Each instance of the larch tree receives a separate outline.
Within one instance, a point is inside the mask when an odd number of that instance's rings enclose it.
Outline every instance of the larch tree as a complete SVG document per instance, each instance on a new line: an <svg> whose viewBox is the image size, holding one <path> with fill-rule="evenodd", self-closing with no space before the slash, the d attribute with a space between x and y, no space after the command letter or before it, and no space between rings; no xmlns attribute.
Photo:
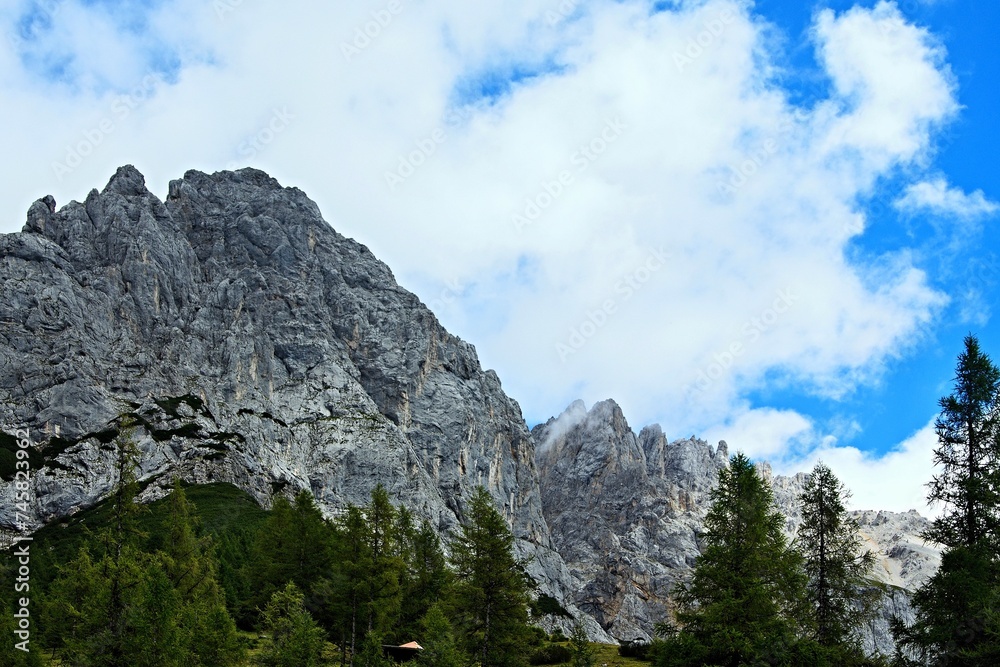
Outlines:
<svg viewBox="0 0 1000 667"><path fill-rule="evenodd" d="M657 653L658 667L699 666L705 664L732 667L785 657L793 653L804 628L806 614L805 579L802 555L790 546L782 530L786 518L774 508L771 488L744 454L737 452L719 475L719 486L711 492L712 504L706 517L702 553L697 559L690 581L677 591L677 625L660 628L667 636Z"/></svg>
<svg viewBox="0 0 1000 667"><path fill-rule="evenodd" d="M524 664L527 627L530 580L524 569L525 564L513 554L514 536L506 520L496 508L490 494L480 485L473 494L460 532L451 543L451 560L456 570L455 606L467 638L467 652L484 667L507 667Z"/></svg>

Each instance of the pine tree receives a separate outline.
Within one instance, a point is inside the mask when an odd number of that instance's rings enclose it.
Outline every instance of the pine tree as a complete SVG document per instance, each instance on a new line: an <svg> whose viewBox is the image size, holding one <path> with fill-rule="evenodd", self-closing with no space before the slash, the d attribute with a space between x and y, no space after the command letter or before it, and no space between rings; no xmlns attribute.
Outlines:
<svg viewBox="0 0 1000 667"><path fill-rule="evenodd" d="M451 542L452 562L456 569L455 605L465 628L469 654L484 667L504 667L523 664L525 660L530 579L524 569L525 563L516 558L513 551L514 537L505 519L496 508L488 492L480 485L473 495L460 534Z"/></svg>
<svg viewBox="0 0 1000 667"><path fill-rule="evenodd" d="M940 567L912 598L918 620L909 628L897 622L894 627L901 662L953 667L995 666L1000 655L1000 624L997 619L996 605L1000 598L1000 563L997 558L1000 545L1000 371L980 348L977 339L970 335L964 340L965 348L958 358L954 393L940 400L941 413L936 422L938 442L934 461L942 470L930 483L929 501L943 503L944 510L923 537L945 545Z"/></svg>
<svg viewBox="0 0 1000 667"><path fill-rule="evenodd" d="M264 628L268 636L259 656L261 664L271 667L315 667L321 664L325 643L323 630L317 625L305 607L303 594L294 583L288 583L283 589L274 593L263 614Z"/></svg>
<svg viewBox="0 0 1000 667"><path fill-rule="evenodd" d="M875 553L863 550L857 521L848 514L844 503L851 495L829 467L819 462L808 477L799 499L803 521L798 532L797 543L805 558L805 571L808 577L807 594L812 610L814 637L821 646L840 656L838 662L844 664L851 657L861 659L857 633L861 623L870 616L879 597L879 589L867 579L875 563Z"/></svg>
<svg viewBox="0 0 1000 667"><path fill-rule="evenodd" d="M43 640L46 646L56 652L66 661L73 657L86 654L94 627L93 618L101 613L101 601L106 595L106 582L86 543L73 560L58 566L58 574L47 590L42 602L40 626Z"/></svg>
<svg viewBox="0 0 1000 667"><path fill-rule="evenodd" d="M720 471L718 487L711 494L712 504L705 521L704 548L697 560L690 582L677 593L679 631L674 631L658 652L659 667L703 664L731 666L778 660L794 651L804 626L805 608L805 579L802 555L789 546L782 530L785 519L773 506L772 491L745 455L738 453L731 458L729 467Z"/></svg>
<svg viewBox="0 0 1000 667"><path fill-rule="evenodd" d="M289 582L293 582L304 595L309 606L319 604L312 600L313 587L323 578L328 575L334 559L333 547L334 529L324 518L311 493L303 489L295 497L293 503L280 494L274 498L272 509L257 536L254 551L254 562L251 567L251 577L254 583L253 605L261 609L275 592L282 589Z"/></svg>
<svg viewBox="0 0 1000 667"><path fill-rule="evenodd" d="M417 657L417 664L421 667L461 667L468 663L467 658L458 645L452 625L444 612L440 603L434 603L427 611L420 622L422 630L420 634L423 649Z"/></svg>
<svg viewBox="0 0 1000 667"><path fill-rule="evenodd" d="M362 510L355 506L349 506L346 512L336 523L337 566L330 580L324 583L330 592L325 596L330 615L337 620L335 624L339 629L342 663L352 665L363 638L366 623L368 576L371 570L373 561L368 536L368 525Z"/></svg>
<svg viewBox="0 0 1000 667"><path fill-rule="evenodd" d="M137 501L139 486L136 471L140 457L135 434L134 420L129 414L119 418L120 429L115 441L114 471L116 479L111 496L111 524L100 536L105 552L98 564L106 588L97 595L102 607L84 615L93 629L84 640L84 653L89 664L110 667L131 667L144 661L151 654L144 647L135 645L136 627L150 621L143 615L147 610L140 596L151 592L145 587L150 559L144 557L140 543L147 536L138 529L138 517L144 511ZM160 645L155 656L173 654L173 646ZM162 618L157 621L163 623L169 622ZM171 664L166 659L163 664Z"/></svg>
<svg viewBox="0 0 1000 667"><path fill-rule="evenodd" d="M397 530L397 509L391 504L388 494L380 483L371 493L371 499L366 509L368 532L368 549L371 559L371 566L367 579L367 632L375 632L381 637L390 635L400 609L402 593L400 583L401 576L405 566L400 554Z"/></svg>
<svg viewBox="0 0 1000 667"><path fill-rule="evenodd" d="M425 519L409 540L407 573L403 592L400 624L404 636L415 636L420 627L421 622L432 606L440 602L447 596L452 580L452 575L441 547L440 540L429 522Z"/></svg>

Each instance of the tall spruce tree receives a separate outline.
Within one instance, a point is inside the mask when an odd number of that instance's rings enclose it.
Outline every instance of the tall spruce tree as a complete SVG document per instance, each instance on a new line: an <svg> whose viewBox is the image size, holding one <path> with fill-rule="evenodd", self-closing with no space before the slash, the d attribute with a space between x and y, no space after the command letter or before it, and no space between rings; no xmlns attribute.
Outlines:
<svg viewBox="0 0 1000 667"><path fill-rule="evenodd" d="M368 525L363 511L352 504L336 523L337 545L336 558L338 565L330 579L324 582L328 601L328 613L336 626L342 653L341 664L353 665L365 634L367 614L367 599L368 575L372 567L372 558L368 536Z"/></svg>
<svg viewBox="0 0 1000 667"><path fill-rule="evenodd" d="M508 667L525 663L530 579L523 568L525 564L516 557L513 551L514 537L507 522L496 508L489 493L480 485L472 496L461 532L451 543L451 558L456 570L455 605L467 639L467 652L483 667Z"/></svg>
<svg viewBox="0 0 1000 667"><path fill-rule="evenodd" d="M978 340L972 335L966 337L957 365L954 392L939 401L941 411L936 423L938 443L934 458L941 471L929 484L928 501L943 504L943 511L923 537L941 543L945 547L939 569L913 596L917 620L908 628L897 622L894 627L901 662L952 667L992 667L1000 662L1000 620L996 611L1000 596L1000 563L997 558L1000 547L1000 371L980 348Z"/></svg>
<svg viewBox="0 0 1000 667"><path fill-rule="evenodd" d="M731 458L729 467L720 471L718 487L711 493L712 504L705 521L704 545L689 582L677 591L679 629L667 627L668 635L657 653L659 667L715 665L730 667L754 664L781 664L793 660L806 624L807 609L802 555L788 544L782 529L786 519L774 508L771 488L744 454L738 453Z"/></svg>
<svg viewBox="0 0 1000 667"><path fill-rule="evenodd" d="M283 589L288 582L293 582L304 595L308 608L319 604L312 599L313 588L323 577L328 575L334 559L335 530L324 518L311 493L301 489L291 501L281 495L276 495L273 501L272 509L255 540L254 561L250 568L254 587L252 605L262 610L274 593Z"/></svg>
<svg viewBox="0 0 1000 667"><path fill-rule="evenodd" d="M842 664L863 659L857 634L864 620L870 616L880 595L880 589L867 579L875 563L875 553L863 549L857 521L848 514L844 504L851 494L827 465L819 462L807 478L803 492L799 497L802 519L796 540L805 560L805 571L808 577L807 596L811 604L813 623L812 631L817 642Z"/></svg>
<svg viewBox="0 0 1000 667"><path fill-rule="evenodd" d="M931 480L928 500L932 503L943 503L945 510L933 523L925 537L948 547L991 547L995 552L1000 545L1000 426L1000 371L980 348L978 340L970 335L964 339L965 349L958 358L954 393L939 400L941 411L935 425L939 443L934 455L935 463L942 471Z"/></svg>
<svg viewBox="0 0 1000 667"><path fill-rule="evenodd" d="M468 664L467 656L459 648L452 625L444 612L440 603L436 603L430 606L420 623L420 635L423 650L419 653L416 662L419 667L461 667Z"/></svg>
<svg viewBox="0 0 1000 667"><path fill-rule="evenodd" d="M47 595L43 618L51 619L65 633L54 648L59 650L64 663L92 667L130 667L179 665L184 657L178 626L179 595L167 577L163 554L149 554L143 548L144 534L138 529L138 516L142 510L136 500L138 489L136 470L139 456L132 420L127 416L120 418L120 432L115 441L114 469L116 477L110 498L110 524L98 534L98 544L102 551L98 559L93 559L86 544L80 549L76 558L61 568Z"/></svg>

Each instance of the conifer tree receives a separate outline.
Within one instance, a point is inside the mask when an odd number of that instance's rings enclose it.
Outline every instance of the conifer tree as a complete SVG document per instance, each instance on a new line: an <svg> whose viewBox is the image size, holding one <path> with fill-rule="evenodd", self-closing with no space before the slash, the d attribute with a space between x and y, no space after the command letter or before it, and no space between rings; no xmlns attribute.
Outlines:
<svg viewBox="0 0 1000 667"><path fill-rule="evenodd" d="M574 624L570 639L571 663L571 667L594 667L595 659L595 651L591 646L587 635L582 623L578 621Z"/></svg>
<svg viewBox="0 0 1000 667"><path fill-rule="evenodd" d="M62 567L47 596L45 615L64 630L61 651L65 663L93 667L138 667L148 665L166 667L179 664L184 655L177 629L178 594L167 577L161 555L147 554L142 547L143 534L137 527L141 508L136 501L138 452L132 420L126 415L120 419L121 430L115 441L114 467L116 478L110 497L111 516L109 525L97 536L103 552L98 560L91 559L88 545L83 546L74 560Z"/></svg>
<svg viewBox="0 0 1000 667"><path fill-rule="evenodd" d="M337 567L332 580L326 582L330 593L324 597L332 602L328 603L332 617L337 618L342 653L341 660L343 664L355 665L354 660L364 636L367 618L368 578L373 563L368 536L368 524L361 509L352 505L336 523Z"/></svg>
<svg viewBox="0 0 1000 667"><path fill-rule="evenodd" d="M908 628L897 622L894 627L901 662L953 667L995 666L1000 660L1000 626L996 606L1000 598L1000 411L1000 371L981 349L977 339L971 335L966 337L957 365L954 392L939 401L941 411L936 423L938 443L934 458L941 471L929 484L928 501L943 504L943 511L923 537L945 545L940 568L916 592L913 598L918 620Z"/></svg>
<svg viewBox="0 0 1000 667"><path fill-rule="evenodd" d="M321 664L325 643L323 630L318 626L305 607L303 594L294 583L288 583L283 589L274 593L263 614L264 627L267 637L260 655L260 663L268 667L316 667Z"/></svg>
<svg viewBox="0 0 1000 667"><path fill-rule="evenodd" d="M505 667L522 664L525 660L530 579L524 569L525 562L518 560L513 551L514 537L507 522L496 508L488 492L480 485L473 494L460 534L451 542L452 562L456 569L455 606L463 623L469 654L484 667Z"/></svg>
<svg viewBox="0 0 1000 667"><path fill-rule="evenodd" d="M675 630L658 651L659 667L714 665L733 667L769 660L784 660L783 654L793 653L804 628L806 612L805 585L802 556L789 546L782 530L785 519L773 506L772 491L745 455L738 453L731 458L729 467L720 471L718 487L711 494L712 504L705 521L704 548L696 563L690 582L677 593L679 631Z"/></svg>
<svg viewBox="0 0 1000 667"><path fill-rule="evenodd" d="M257 536L254 551L255 562L251 567L254 590L253 605L261 609L275 592L284 588L288 582L293 582L306 597L307 605L311 605L312 589L323 577L328 575L334 558L333 547L334 529L324 518L311 493L302 489L291 502L282 495L275 496L271 511Z"/></svg>
<svg viewBox="0 0 1000 667"><path fill-rule="evenodd" d="M400 625L405 635L415 635L421 622L432 606L440 602L447 596L452 577L438 537L429 522L425 519L417 530L412 533L407 556L408 565L402 601Z"/></svg>
<svg viewBox="0 0 1000 667"><path fill-rule="evenodd" d="M945 510L933 523L926 537L948 547L987 547L996 551L1000 543L1000 371L980 348L977 339L970 335L964 341L965 349L958 359L954 393L939 400L941 411L935 425L938 439L934 462L942 471L931 480L928 500L932 503L943 503Z"/></svg>
<svg viewBox="0 0 1000 667"><path fill-rule="evenodd" d="M808 577L807 596L811 604L813 636L821 646L836 655L841 664L848 662L848 655L861 660L858 631L862 622L870 616L879 597L879 589L867 579L875 563L875 553L863 549L857 521L849 515L844 505L850 494L829 467L819 462L808 477L799 500L803 519L796 539L805 559L805 571Z"/></svg>
<svg viewBox="0 0 1000 667"><path fill-rule="evenodd" d="M391 503L387 492L380 483L371 493L371 499L366 509L368 533L368 551L372 560L367 579L367 632L374 632L381 636L391 635L392 626L399 613L402 593L400 583L404 563L400 555L397 516L397 510Z"/></svg>
<svg viewBox="0 0 1000 667"><path fill-rule="evenodd" d="M423 649L418 655L417 660L418 667L461 667L467 663L467 658L458 645L452 625L443 610L441 603L434 603L427 611L421 620L421 642Z"/></svg>
<svg viewBox="0 0 1000 667"><path fill-rule="evenodd" d="M166 529L166 540L163 557L164 569L179 597L178 624L186 662L190 665L216 665L220 667L237 664L243 659L244 652L240 647L235 625L225 605L225 599L217 578L217 566L211 541L208 537L198 538L197 533L197 521L193 507L177 479L168 500L169 511Z"/></svg>

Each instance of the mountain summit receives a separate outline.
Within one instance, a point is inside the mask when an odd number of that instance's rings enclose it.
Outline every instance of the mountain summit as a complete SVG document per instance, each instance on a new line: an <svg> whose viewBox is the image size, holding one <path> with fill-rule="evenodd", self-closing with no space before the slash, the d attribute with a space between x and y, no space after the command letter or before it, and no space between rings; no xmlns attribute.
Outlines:
<svg viewBox="0 0 1000 667"><path fill-rule="evenodd" d="M309 489L328 515L364 501L377 483L444 533L456 529L474 487L484 485L512 524L520 554L531 557L530 571L543 591L561 600L569 598L570 577L553 546L541 509L532 440L517 403L505 395L495 372L482 369L473 346L449 334L416 296L397 285L390 270L364 246L335 232L305 194L253 169L207 174L191 171L171 183L165 202L150 193L136 168L121 167L103 190L57 210L51 196L34 202L22 232L0 236L0 423L29 429L34 442L41 443L39 467L33 471L31 519L35 526L94 504L112 487L112 453L108 448L118 414L131 413L140 426L141 474L147 499L163 494L175 475L191 482L230 481L267 504L276 489ZM14 484L0 482L0 524L14 526ZM591 623L591 636L608 639L600 628Z"/></svg>

